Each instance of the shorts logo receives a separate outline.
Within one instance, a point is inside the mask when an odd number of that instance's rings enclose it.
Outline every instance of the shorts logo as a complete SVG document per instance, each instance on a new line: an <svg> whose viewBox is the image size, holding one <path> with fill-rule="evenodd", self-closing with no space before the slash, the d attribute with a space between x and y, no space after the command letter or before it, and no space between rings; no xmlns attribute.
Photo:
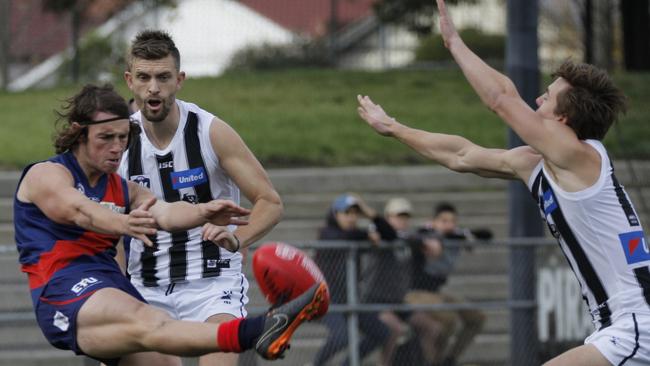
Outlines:
<svg viewBox="0 0 650 366"><path fill-rule="evenodd" d="M558 206L553 193L552 190L548 189L550 190L545 191L543 195L543 199L544 211L545 215L547 215L551 214L554 210L558 208Z"/></svg>
<svg viewBox="0 0 650 366"><path fill-rule="evenodd" d="M78 296L84 292L86 289L102 282L97 279L93 277L86 277L88 278L84 278L79 282L72 287L71 290L74 293Z"/></svg>
<svg viewBox="0 0 650 366"><path fill-rule="evenodd" d="M58 311L56 311L56 312L53 319L53 325L65 332L66 331L68 330L70 323L69 325L69 320L67 316L66 316L62 313Z"/></svg>
<svg viewBox="0 0 650 366"><path fill-rule="evenodd" d="M77 183L77 190L83 194L85 195L85 190L84 186L81 183Z"/></svg>
<svg viewBox="0 0 650 366"><path fill-rule="evenodd" d="M138 184L139 185L147 188L151 188L150 179L148 175L136 175L130 177L130 180Z"/></svg>
<svg viewBox="0 0 650 366"><path fill-rule="evenodd" d="M619 234L619 238L624 251L626 258L628 264L632 264L650 260L650 251L645 240L643 231L635 231L626 233Z"/></svg>
<svg viewBox="0 0 650 366"><path fill-rule="evenodd" d="M230 259L207 259L206 262L206 267L209 268L230 268Z"/></svg>
<svg viewBox="0 0 650 366"><path fill-rule="evenodd" d="M187 188L191 187L207 182L207 176L203 167L192 169L176 172L171 172L172 187L177 190L183 188Z"/></svg>
<svg viewBox="0 0 650 366"><path fill-rule="evenodd" d="M231 304L231 299L233 292L232 290L226 290L222 292L224 293L223 294L220 299L226 304Z"/></svg>

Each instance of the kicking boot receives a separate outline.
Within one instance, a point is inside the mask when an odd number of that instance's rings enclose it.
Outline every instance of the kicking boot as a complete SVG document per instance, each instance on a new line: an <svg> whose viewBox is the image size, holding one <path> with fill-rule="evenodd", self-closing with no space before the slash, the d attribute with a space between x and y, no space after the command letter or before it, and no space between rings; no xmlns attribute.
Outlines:
<svg viewBox="0 0 650 366"><path fill-rule="evenodd" d="M323 307L328 306L327 285L324 281L314 285L302 294L293 300L272 309L267 313L262 334L258 340L255 347L258 354L266 359L273 360L282 356L284 351L288 348L291 337L299 325L305 321L309 321L321 315Z"/></svg>

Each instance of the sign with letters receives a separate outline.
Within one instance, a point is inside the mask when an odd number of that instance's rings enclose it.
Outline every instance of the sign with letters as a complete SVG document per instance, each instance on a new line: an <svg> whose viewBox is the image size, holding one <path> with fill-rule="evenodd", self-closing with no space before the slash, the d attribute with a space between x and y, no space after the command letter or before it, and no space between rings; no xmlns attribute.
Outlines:
<svg viewBox="0 0 650 366"><path fill-rule="evenodd" d="M541 355L540 360L545 361L571 348L583 344L585 338L595 330L592 319L585 302L582 297L580 286L576 277L558 246L539 247L537 258L537 324Z"/></svg>

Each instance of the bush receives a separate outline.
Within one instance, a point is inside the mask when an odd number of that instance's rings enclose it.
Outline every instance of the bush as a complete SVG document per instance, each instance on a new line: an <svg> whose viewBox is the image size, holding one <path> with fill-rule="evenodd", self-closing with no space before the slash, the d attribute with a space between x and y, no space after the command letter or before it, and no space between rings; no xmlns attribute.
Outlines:
<svg viewBox="0 0 650 366"><path fill-rule="evenodd" d="M460 34L466 44L480 57L484 59L499 60L503 60L505 56L505 36L486 34L477 29L471 28L467 28L460 31ZM415 60L420 62L427 61L445 61L453 59L451 55L444 45L440 35L433 35L422 38L415 52Z"/></svg>
<svg viewBox="0 0 650 366"><path fill-rule="evenodd" d="M124 51L127 47L123 44L119 44L111 40L110 37L101 37L93 33L86 37L80 42L79 49L80 58L79 71L79 83L103 81L111 81L120 79L125 67L124 58ZM65 83L71 79L72 56L65 60L59 69L59 82Z"/></svg>
<svg viewBox="0 0 650 366"><path fill-rule="evenodd" d="M331 65L326 47L319 43L301 42L298 42L286 45L278 45L264 44L260 46L250 46L242 49L235 53L226 69L227 71L246 70L260 70L283 69L313 67L326 67Z"/></svg>

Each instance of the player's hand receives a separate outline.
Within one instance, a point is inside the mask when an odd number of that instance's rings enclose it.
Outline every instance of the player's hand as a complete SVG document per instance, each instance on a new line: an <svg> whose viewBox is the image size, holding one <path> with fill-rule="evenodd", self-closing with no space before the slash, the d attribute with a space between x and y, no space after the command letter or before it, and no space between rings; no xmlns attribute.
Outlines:
<svg viewBox="0 0 650 366"><path fill-rule="evenodd" d="M125 234L138 239L148 246L153 246L153 244L147 235L155 235L157 231L157 224L152 214L149 210L157 201L155 197L151 197L134 210L132 210L126 218L124 233Z"/></svg>
<svg viewBox="0 0 650 366"><path fill-rule="evenodd" d="M218 226L210 223L205 223L202 229L202 240L207 241L211 241L221 247L231 252L236 252L240 249L240 245L238 240L233 233L229 231L227 227L222 226Z"/></svg>
<svg viewBox="0 0 650 366"><path fill-rule="evenodd" d="M363 119L378 133L384 136L392 136L392 130L397 124L396 120L386 114L380 105L376 104L367 96L358 95L357 97L359 105L357 109L359 116Z"/></svg>
<svg viewBox="0 0 650 366"><path fill-rule="evenodd" d="M232 201L219 199L198 205L202 216L209 222L217 226L238 225L244 225L249 224L247 220L240 218L250 214L250 210L237 205Z"/></svg>
<svg viewBox="0 0 650 366"><path fill-rule="evenodd" d="M439 20L440 32L445 45L445 47L449 48L452 40L460 37L447 11L446 6L444 0L437 0L437 4L439 12Z"/></svg>

